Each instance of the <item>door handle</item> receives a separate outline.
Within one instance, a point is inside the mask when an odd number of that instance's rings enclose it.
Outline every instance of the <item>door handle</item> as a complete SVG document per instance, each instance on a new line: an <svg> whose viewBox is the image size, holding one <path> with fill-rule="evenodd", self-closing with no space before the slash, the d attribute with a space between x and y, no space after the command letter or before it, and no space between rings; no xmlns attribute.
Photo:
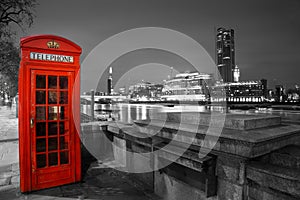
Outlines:
<svg viewBox="0 0 300 200"><path fill-rule="evenodd" d="M32 117L30 120L30 127L33 128L34 126L34 119Z"/></svg>

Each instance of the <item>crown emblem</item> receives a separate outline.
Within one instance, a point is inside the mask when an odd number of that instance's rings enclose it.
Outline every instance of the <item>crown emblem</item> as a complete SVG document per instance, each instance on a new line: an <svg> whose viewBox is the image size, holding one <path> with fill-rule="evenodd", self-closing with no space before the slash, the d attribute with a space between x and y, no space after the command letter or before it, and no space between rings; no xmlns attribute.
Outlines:
<svg viewBox="0 0 300 200"><path fill-rule="evenodd" d="M48 42L47 43L48 48L51 48L58 49L60 45L58 44L60 43L58 43L53 40Z"/></svg>

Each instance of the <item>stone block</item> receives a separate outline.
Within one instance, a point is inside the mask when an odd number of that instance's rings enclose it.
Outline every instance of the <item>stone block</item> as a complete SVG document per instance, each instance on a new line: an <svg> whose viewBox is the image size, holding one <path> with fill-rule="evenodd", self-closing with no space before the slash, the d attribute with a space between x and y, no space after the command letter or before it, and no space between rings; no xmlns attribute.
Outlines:
<svg viewBox="0 0 300 200"><path fill-rule="evenodd" d="M251 184L251 186L248 186L248 198L250 198L256 200L262 200L263 198L263 191L262 191L257 188L253 186L252 185L254 184ZM248 182L251 183L251 181Z"/></svg>
<svg viewBox="0 0 300 200"><path fill-rule="evenodd" d="M219 178L218 181L218 198L221 200L243 200L243 186L236 184L230 182Z"/></svg>
<svg viewBox="0 0 300 200"><path fill-rule="evenodd" d="M123 166L126 166L126 141L122 139L115 137L114 136L113 146L114 160L115 158L116 162Z"/></svg>
<svg viewBox="0 0 300 200"><path fill-rule="evenodd" d="M289 169L289 168L278 167L278 166L261 163L256 162L252 162L251 164L247 166L246 175L247 173L247 178L256 183L262 187L267 188L271 188L276 191L283 193L288 194L295 197L300 198L300 174L298 170Z"/></svg>
<svg viewBox="0 0 300 200"><path fill-rule="evenodd" d="M217 172L219 177L223 177L221 178L232 181L237 182L239 175L239 170L236 168L234 168L230 166L222 165L223 166L218 165Z"/></svg>
<svg viewBox="0 0 300 200"><path fill-rule="evenodd" d="M154 172L148 172L146 173L133 173L132 176L133 178L138 180L142 185L152 192L154 192Z"/></svg>
<svg viewBox="0 0 300 200"><path fill-rule="evenodd" d="M281 118L278 116L255 115L251 115L231 114L227 114L226 117L225 123L225 127L230 129L245 130L250 130L254 129L267 127L279 125L281 124Z"/></svg>
<svg viewBox="0 0 300 200"><path fill-rule="evenodd" d="M296 169L300 169L300 146L292 145L285 147L269 154L268 153L269 158L268 162L271 164L287 167Z"/></svg>
<svg viewBox="0 0 300 200"><path fill-rule="evenodd" d="M149 172L153 171L153 164L149 155L145 154L136 153L127 151L126 156L126 167L128 171L128 172L141 173Z"/></svg>
<svg viewBox="0 0 300 200"><path fill-rule="evenodd" d="M267 188L260 187L257 185L250 184L252 185L250 186L248 186L248 198L254 200L297 200L297 198L290 196L287 195L283 193L277 192L273 190L271 190Z"/></svg>
<svg viewBox="0 0 300 200"><path fill-rule="evenodd" d="M293 168L297 168L300 169L300 157L294 157L290 155L281 153L271 153L270 158L270 163L277 165L282 166Z"/></svg>
<svg viewBox="0 0 300 200"><path fill-rule="evenodd" d="M245 171L244 164L244 160L240 159L235 158L237 157L233 157L227 156L228 157L223 156L219 156L217 160L217 169L216 169L218 177L222 179L227 180L234 183L238 184L242 184L244 180L244 175Z"/></svg>
<svg viewBox="0 0 300 200"><path fill-rule="evenodd" d="M163 145L165 144L159 144L155 145L154 152L155 150L155 155L171 163L173 163L173 162L199 172L205 171L207 173L209 172L214 174L215 172L215 158L212 157L208 155L198 153L200 152L198 151L194 151L186 148L190 147L188 145L187 147L178 145L174 144L169 144L167 147Z"/></svg>
<svg viewBox="0 0 300 200"><path fill-rule="evenodd" d="M209 200L218 200L218 196L207 197L204 191L201 190L197 188L191 186L175 178L164 173L158 172L160 171L155 171L154 178L155 176L155 186L154 184L155 193L163 199L181 200L185 199L194 200L198 200L202 199Z"/></svg>

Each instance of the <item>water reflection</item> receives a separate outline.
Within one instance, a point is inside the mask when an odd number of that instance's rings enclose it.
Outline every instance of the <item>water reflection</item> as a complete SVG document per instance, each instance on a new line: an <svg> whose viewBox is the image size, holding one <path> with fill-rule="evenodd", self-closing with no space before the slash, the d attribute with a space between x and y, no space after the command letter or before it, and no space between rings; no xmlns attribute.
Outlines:
<svg viewBox="0 0 300 200"><path fill-rule="evenodd" d="M127 123L131 123L135 120L145 120L150 119L150 116L156 113L173 112L225 112L223 111L227 110L220 106L219 107L215 106L213 107L209 106L191 105L165 105L137 104L130 104L121 103L117 104L111 104L113 105L105 104L97 104L96 114L100 115L103 111L110 112L111 112L111 114L116 120L121 121Z"/></svg>
<svg viewBox="0 0 300 200"><path fill-rule="evenodd" d="M150 119L150 115L154 113L163 112L208 112L206 113L213 112L227 112L237 114L259 114L274 115L278 115L282 117L287 120L300 121L300 111L279 110L275 110L268 108L259 109L241 110L227 110L222 106L198 105L174 105L142 104L132 104L121 103L117 104L96 104L96 115L104 111L109 113L117 120L121 121L125 123L131 123L135 120L143 120Z"/></svg>

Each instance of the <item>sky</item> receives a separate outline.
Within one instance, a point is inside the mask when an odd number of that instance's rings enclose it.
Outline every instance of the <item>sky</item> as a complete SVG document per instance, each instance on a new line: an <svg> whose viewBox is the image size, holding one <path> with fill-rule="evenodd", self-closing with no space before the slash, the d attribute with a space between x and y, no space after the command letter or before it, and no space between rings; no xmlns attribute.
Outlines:
<svg viewBox="0 0 300 200"><path fill-rule="evenodd" d="M199 43L213 60L215 56L215 28L222 27L235 29L235 35L236 63L239 67L241 72L241 80L257 80L267 78L270 88L279 83L291 88L295 84L300 84L300 38L300 0L228 0L224 1L216 0L84 0L38 0L39 4L36 9L36 18L32 27L25 32L18 31L17 37L36 34L53 34L68 38L82 47L83 52L81 57L83 78L93 75L93 70L85 70L84 62L90 55L99 44L113 36L127 30L144 27L160 27L176 31L186 35ZM112 62L114 85L125 86L142 80L152 82L160 82L172 73L196 70L190 62L176 54L159 49L140 49L121 55ZM102 91L106 88L105 84L106 74L97 74L98 78L96 87L95 83L85 84L84 90L93 89L98 86ZM115 43L108 52L112 53L120 47ZM91 62L98 64L102 62L100 55L98 60L95 56ZM190 47L183 47L183 51L190 52ZM126 42L131 43L135 38ZM101 66L107 68L109 66Z"/></svg>

